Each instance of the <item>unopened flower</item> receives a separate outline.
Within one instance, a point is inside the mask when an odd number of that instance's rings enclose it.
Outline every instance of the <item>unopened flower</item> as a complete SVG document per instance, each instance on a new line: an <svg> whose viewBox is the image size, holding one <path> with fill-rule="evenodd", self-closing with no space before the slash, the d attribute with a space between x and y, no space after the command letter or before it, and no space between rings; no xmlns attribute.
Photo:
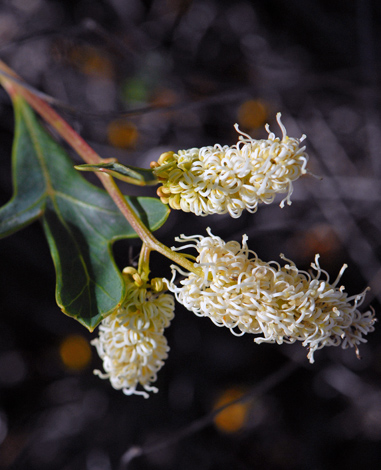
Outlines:
<svg viewBox="0 0 381 470"><path fill-rule="evenodd" d="M277 120L282 132L282 139L274 136L267 124L268 140L254 140L248 135L240 131L236 123L235 128L239 134L238 143L230 147L218 145L181 150L177 153L167 152L161 155L158 161L151 164L157 177L163 183L158 189L158 194L164 204L169 204L171 208L194 213L202 216L228 213L237 219L245 209L252 213L256 211L259 203L271 204L278 193L287 193L286 197L280 202L282 208L285 202L291 204L290 197L293 191L293 182L307 172L306 167L308 156L305 152L305 147L300 147L300 142L304 140L304 135L299 139L288 137L284 126L281 121L281 114L277 113Z"/></svg>
<svg viewBox="0 0 381 470"><path fill-rule="evenodd" d="M137 394L148 398L148 392L157 392L157 388L151 385L157 378L157 373L164 364L169 349L164 333L164 328L168 327L174 315L174 299L172 295L155 291L153 284L138 286L131 275L125 275L127 293L122 305L103 320L99 328L99 337L92 342L102 360L105 373L97 370L93 373L105 379L109 379L114 389L122 389L126 395ZM140 385L145 391L136 389Z"/></svg>
<svg viewBox="0 0 381 470"><path fill-rule="evenodd" d="M366 341L363 336L374 330L374 312L370 311L361 314L358 308L364 300L366 291L350 297L338 284L347 265L344 265L335 281L331 283L328 273L320 268L318 254L311 265L313 272L309 273L297 269L295 264L281 255L286 264L282 267L276 262L266 263L247 247L247 235L243 237L242 246L236 241L224 242L221 238L212 235L208 228L208 237L197 236L189 237L182 236L176 241L187 242L186 247L193 246L199 253L195 266L201 269L202 274L186 273L174 266L172 280L167 282L171 291L175 293L177 300L196 315L209 317L217 326L226 326L236 335L247 333L263 335L253 340L257 343L268 342L281 344L302 341L304 346L309 348L308 358L312 364L314 352L326 346L354 347L358 356L358 345ZM174 284L177 271L186 276L179 287Z"/></svg>

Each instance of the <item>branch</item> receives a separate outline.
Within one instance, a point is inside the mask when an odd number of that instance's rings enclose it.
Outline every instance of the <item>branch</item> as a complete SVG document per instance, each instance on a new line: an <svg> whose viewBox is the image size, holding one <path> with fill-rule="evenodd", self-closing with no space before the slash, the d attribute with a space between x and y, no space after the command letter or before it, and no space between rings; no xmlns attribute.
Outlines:
<svg viewBox="0 0 381 470"><path fill-rule="evenodd" d="M199 431L212 423L216 416L227 408L237 403L249 401L260 396L274 388L284 380L288 378L294 371L298 369L299 364L292 362L288 362L278 370L264 379L256 386L240 397L212 411L203 417L194 421L190 424L181 429L176 431L166 438L159 440L152 445L142 446L133 446L124 453L120 461L119 470L127 470L129 465L134 458L145 456L173 445L185 438Z"/></svg>
<svg viewBox="0 0 381 470"><path fill-rule="evenodd" d="M103 160L87 143L45 100L38 96L28 87L24 86L24 82L13 70L0 60L0 81L8 93L13 98L19 95L24 98L33 109L39 113L41 117L55 129L58 133L82 158L87 164L101 164ZM98 177L118 208L134 230L147 247L160 253L191 272L198 272L192 263L182 255L173 251L162 243L158 241L135 213L130 205L124 197L119 188L112 177L106 174L101 173L97 173Z"/></svg>

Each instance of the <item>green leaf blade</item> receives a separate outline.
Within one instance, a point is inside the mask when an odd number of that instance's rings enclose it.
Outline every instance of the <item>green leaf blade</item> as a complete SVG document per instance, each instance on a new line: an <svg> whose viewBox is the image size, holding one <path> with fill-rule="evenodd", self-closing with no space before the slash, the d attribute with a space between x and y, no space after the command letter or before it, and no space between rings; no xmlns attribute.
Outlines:
<svg viewBox="0 0 381 470"><path fill-rule="evenodd" d="M42 171L34 171L41 166L36 153L30 150L34 147L34 142L27 128L27 124L21 115L21 108L20 104L17 100L15 103L15 134L14 143L12 151L12 168L14 193L10 201L0 209L0 238L7 236L30 224L41 216L43 212L45 203L45 194L46 186ZM29 158L22 158L27 155Z"/></svg>
<svg viewBox="0 0 381 470"><path fill-rule="evenodd" d="M40 125L31 108L19 96L15 100L16 128L13 156L14 196L0 211L0 237L12 233L37 219L42 218L43 226L49 245L57 276L56 289L56 300L64 313L75 318L92 331L102 319L118 307L124 297L124 281L112 255L112 244L117 240L137 237L136 233L121 214L112 200L105 191L87 182L74 168L70 159L65 152ZM156 230L166 221L169 211L157 198L127 198L137 214L151 230Z"/></svg>
<svg viewBox="0 0 381 470"><path fill-rule="evenodd" d="M73 223L68 224L66 220L59 218L55 210L47 208L43 217L43 226L50 248L56 271L57 280L56 299L63 312L75 318L91 330L109 313L117 307L124 295L124 284L114 263L109 261L113 259L108 249L108 241L104 241L102 246L95 250L93 241L87 237L83 230L79 229L77 224Z"/></svg>

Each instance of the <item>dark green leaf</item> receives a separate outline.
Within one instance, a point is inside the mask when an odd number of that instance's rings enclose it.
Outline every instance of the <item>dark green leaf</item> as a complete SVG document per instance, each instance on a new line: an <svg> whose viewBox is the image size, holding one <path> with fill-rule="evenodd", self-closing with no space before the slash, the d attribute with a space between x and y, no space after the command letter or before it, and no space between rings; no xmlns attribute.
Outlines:
<svg viewBox="0 0 381 470"><path fill-rule="evenodd" d="M91 330L121 302L124 296L124 285L123 280L112 255L112 243L118 239L133 238L137 235L121 214L107 193L86 181L74 168L70 159L65 152L49 135L38 122L33 112L21 98L17 97L14 102L16 123L15 137L12 157L14 194L12 198L0 211L0 237L5 237L41 217L55 266L57 278L56 293L57 303L66 314L75 318ZM165 221L168 215L168 210L159 200L152 198L135 198L129 197L129 201L138 215L151 230L159 228Z"/></svg>
<svg viewBox="0 0 381 470"><path fill-rule="evenodd" d="M109 163L75 165L76 170L84 171L103 172L128 183L144 186L145 185L154 185L159 183L152 170L139 168L131 166L124 165L118 162L111 162Z"/></svg>

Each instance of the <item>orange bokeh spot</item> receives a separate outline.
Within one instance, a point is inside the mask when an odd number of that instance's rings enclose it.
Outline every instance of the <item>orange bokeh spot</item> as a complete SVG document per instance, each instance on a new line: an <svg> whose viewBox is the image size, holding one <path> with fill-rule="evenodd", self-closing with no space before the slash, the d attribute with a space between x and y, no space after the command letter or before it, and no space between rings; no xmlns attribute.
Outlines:
<svg viewBox="0 0 381 470"><path fill-rule="evenodd" d="M300 245L300 251L306 259L313 258L317 252L318 253L323 256L325 255L334 257L335 253L339 251L341 247L339 239L331 226L327 224L316 224L303 234L301 234L302 239Z"/></svg>
<svg viewBox="0 0 381 470"><path fill-rule="evenodd" d="M150 100L150 104L155 107L169 107L174 105L179 102L179 97L177 93L173 90L168 88L161 88L154 91L152 96Z"/></svg>
<svg viewBox="0 0 381 470"><path fill-rule="evenodd" d="M114 74L114 67L108 57L107 57L94 47L88 46L78 46L78 45L70 51L69 56L71 62L83 73L89 75L107 78L111 78Z"/></svg>
<svg viewBox="0 0 381 470"><path fill-rule="evenodd" d="M261 100L248 100L241 105L238 110L238 121L239 125L245 128L249 128L254 129L263 127L267 123L268 111L267 107Z"/></svg>
<svg viewBox="0 0 381 470"><path fill-rule="evenodd" d="M138 137L138 131L136 127L131 121L123 120L116 120L110 123L107 130L109 143L114 147L123 148L129 148L134 147L137 141Z"/></svg>
<svg viewBox="0 0 381 470"><path fill-rule="evenodd" d="M65 338L62 342L59 349L60 356L62 361L66 368L74 370L81 370L85 368L90 362L91 358L91 349L88 341L83 337L79 335L70 335Z"/></svg>
<svg viewBox="0 0 381 470"><path fill-rule="evenodd" d="M246 402L238 402L228 407L219 413L214 419L214 423L219 430L228 433L233 433L239 431L244 425L246 421L249 404ZM244 392L237 388L232 388L223 392L216 401L214 408L216 409L228 403L241 397Z"/></svg>

